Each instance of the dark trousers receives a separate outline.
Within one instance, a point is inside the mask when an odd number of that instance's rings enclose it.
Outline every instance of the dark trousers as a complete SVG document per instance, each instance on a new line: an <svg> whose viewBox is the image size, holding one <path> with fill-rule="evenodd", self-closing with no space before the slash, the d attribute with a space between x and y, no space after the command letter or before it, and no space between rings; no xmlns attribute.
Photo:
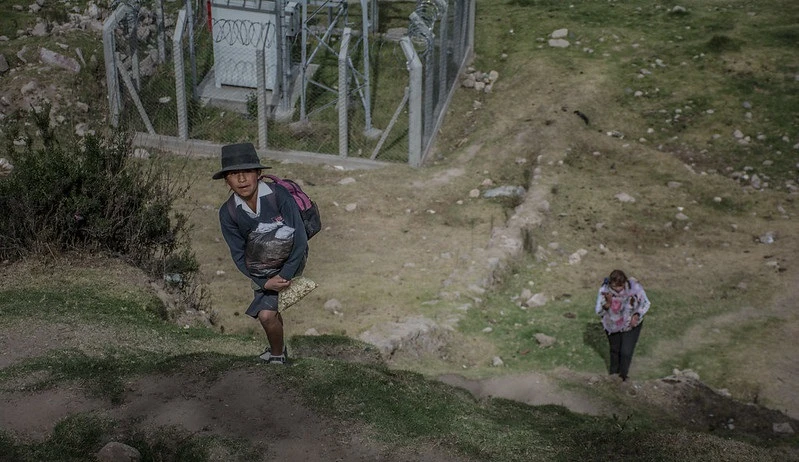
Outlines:
<svg viewBox="0 0 799 462"><path fill-rule="evenodd" d="M627 379L632 359L633 353L639 337L642 326L641 323L630 331L608 334L608 338L610 346L610 363L609 374L619 374L622 379Z"/></svg>

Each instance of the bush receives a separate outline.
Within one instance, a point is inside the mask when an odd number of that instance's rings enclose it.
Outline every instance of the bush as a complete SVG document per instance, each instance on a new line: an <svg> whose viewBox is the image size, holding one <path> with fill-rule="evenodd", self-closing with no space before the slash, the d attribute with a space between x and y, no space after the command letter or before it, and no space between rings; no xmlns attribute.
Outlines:
<svg viewBox="0 0 799 462"><path fill-rule="evenodd" d="M130 139L123 133L115 133L105 138L90 136L63 146L57 141L49 120L49 107L39 112L32 112L30 116L37 131L36 136L23 132L25 117L11 117L3 128L6 136L6 155L14 166L12 173L0 181L0 259L13 261L31 254L53 254L63 251L105 252L125 259L151 273L164 273L166 262L170 262L170 271L196 271L197 265L189 248L186 217L180 214L170 217L175 200L185 193L189 183L171 175L158 161L133 159ZM14 146L14 140L25 140L24 147ZM174 261L183 261L182 268L174 268Z"/></svg>

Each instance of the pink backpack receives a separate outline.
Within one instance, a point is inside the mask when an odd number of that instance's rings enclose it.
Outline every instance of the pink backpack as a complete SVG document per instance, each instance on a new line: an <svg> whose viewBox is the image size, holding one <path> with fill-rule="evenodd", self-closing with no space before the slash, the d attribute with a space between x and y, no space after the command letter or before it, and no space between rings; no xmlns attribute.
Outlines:
<svg viewBox="0 0 799 462"><path fill-rule="evenodd" d="M278 177L274 175L262 175L259 179L268 179L286 189L294 199L300 211L305 229L308 240L321 230L321 219L318 207L301 188L297 183L292 180ZM231 216L236 223L235 202L232 194L226 203ZM274 193L267 196L271 206L277 211L278 208Z"/></svg>

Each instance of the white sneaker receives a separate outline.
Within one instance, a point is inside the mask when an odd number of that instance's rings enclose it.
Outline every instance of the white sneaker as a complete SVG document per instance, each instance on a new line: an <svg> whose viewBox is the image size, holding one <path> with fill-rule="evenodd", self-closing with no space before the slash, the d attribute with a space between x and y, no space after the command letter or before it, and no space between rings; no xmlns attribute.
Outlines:
<svg viewBox="0 0 799 462"><path fill-rule="evenodd" d="M271 354L271 349L269 346L259 357L260 359L268 363L273 364L287 364L288 362L287 348L284 345L283 353L280 355L275 355Z"/></svg>

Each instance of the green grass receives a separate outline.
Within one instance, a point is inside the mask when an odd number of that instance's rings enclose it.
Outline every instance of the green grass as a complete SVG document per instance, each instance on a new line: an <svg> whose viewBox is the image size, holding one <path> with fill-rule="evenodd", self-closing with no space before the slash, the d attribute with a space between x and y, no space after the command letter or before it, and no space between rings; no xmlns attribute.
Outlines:
<svg viewBox="0 0 799 462"><path fill-rule="evenodd" d="M0 292L0 314L4 323L16 318L29 316L30 306L35 305L39 307L40 313L51 315L55 313L84 320L112 320L122 323L139 323L143 326L160 325L159 320L165 320L167 316L163 303L154 296L146 296L142 294L112 295L89 286L72 286L68 291L38 290L8 290Z"/></svg>
<svg viewBox="0 0 799 462"><path fill-rule="evenodd" d="M154 430L137 427L126 428L120 423L93 413L83 413L67 417L58 422L49 438L41 442L24 442L15 440L13 436L0 430L0 452L5 460L25 462L54 461L90 461L97 460L94 456L105 444L109 438L137 449L141 455L141 461L171 461L196 462L209 461L224 454L225 460L236 461L247 461L258 460L260 449L248 445L246 441L215 436L199 435L172 427L160 427Z"/></svg>
<svg viewBox="0 0 799 462"><path fill-rule="evenodd" d="M711 249L732 238L719 229L763 210L770 199L732 194L733 188L709 178L680 175L682 161L698 170L755 167L777 183L795 176L793 150L798 119L794 75L799 69L795 56L797 7L795 2L684 2L688 14L668 13L673 2L659 6L642 1L622 2L479 1L476 67L511 76L523 60L537 59L566 73L591 69L611 75L602 85L622 108L608 121L592 118L600 131L623 127L629 141L641 137L675 155L675 161L658 164L631 151L602 149L602 157L593 158L594 146L574 146L564 164L570 179L553 188L550 219L535 236L545 248L549 241L561 241L565 255L574 250L566 233L554 238L550 232L562 227L623 252L650 255L653 262L664 245L683 245L687 239L679 230L663 228L680 206L689 207L694 229L708 233L706 243ZM411 371L392 370L381 363L375 349L345 336L293 337L289 346L298 353L295 367L269 371L269 383L297 391L307 405L340 423L343 428L365 428L373 438L391 445L417 447L431 445L478 460L723 460L731 454L721 438L681 430L679 424L631 407L611 418L578 415L558 406L535 407L499 399L480 399ZM39 353L0 371L0 388L21 385L32 392L76 384L91 395L117 403L124 397L125 382L149 375L199 371L210 381L233 369L254 367L253 353L261 346L262 337L220 335L205 329L182 329L163 321L170 317L159 300L149 293L112 284L66 281L16 286L0 290L0 327L11 329L55 317L67 327L112 337L124 345L69 345ZM608 346L593 311L597 281L573 278L566 265L548 267L529 255L502 277L504 282L460 322L461 333L489 341L506 364L500 373L568 367L578 372L604 373ZM209 438L169 428L141 429L87 414L71 416L60 422L48 440L32 444L0 430L0 452L13 460L88 460L111 435L140 449L145 460L207 461L221 446L230 460L254 460L260 450L243 441ZM658 341L676 340L692 326L754 302L768 289L770 281L758 275L734 274L705 288L700 280L682 280L680 293L667 290L668 284L646 286L653 304L635 359L655 354ZM670 365L695 368L711 383L733 381L734 360L780 325L778 319L764 318L738 326L647 371L652 377L670 373ZM444 212L411 218L408 232L427 223L491 225L517 203L493 203L462 217L453 203L468 191L448 190L438 197ZM251 119L197 107L194 114L205 120L195 125L192 133L221 135L226 142L253 136ZM587 204L608 180L639 197L635 204L614 205L607 215ZM523 310L511 299L528 286L534 293L554 286L553 300L544 307ZM582 44L554 51L537 40L559 27L568 27ZM497 183L528 184L529 170L512 165L491 171ZM376 49L378 78L389 80L399 61L389 48ZM403 25L408 12L393 4L380 12L384 24ZM734 448L755 460L780 459L754 441L752 446ZM314 132L296 149L311 150L334 143ZM729 139L731 128L741 124L754 139L746 146ZM552 348L539 349L532 335L540 332L558 339ZM765 288L742 296L733 288L741 279ZM398 93L376 95L377 103L393 112ZM503 144L486 125L473 130L487 143ZM472 98L463 98L452 117L465 120ZM353 287L353 298L371 298L373 288ZM174 114L166 107L155 119L166 128ZM595 227L598 221L621 224L622 231ZM742 101L752 102L752 120L745 119ZM664 193L668 181L682 181L681 189ZM473 129L443 136L455 143ZM437 298L433 292L416 294L418 301ZM151 85L156 88L168 79L159 75ZM17 14L9 14L0 23L5 28ZM772 166L763 166L763 152L768 152ZM633 175L618 175L621 167L631 168ZM717 140L706 139L714 131L723 135ZM680 269L659 282L673 281ZM286 127L272 126L276 137ZM640 79L642 67L653 72ZM374 115L381 125L387 114ZM661 58L667 66L651 65ZM637 98L628 89L645 93ZM764 55L774 59L752 60Z"/></svg>
<svg viewBox="0 0 799 462"><path fill-rule="evenodd" d="M556 295L554 300L541 307L523 309L516 304L524 300L513 301L525 286L528 278L541 281L541 275L535 271L527 271L527 278L514 278L487 297L481 309L471 310L466 318L459 325L461 330L468 335L483 336L498 347L498 352L506 367L513 371L526 370L550 370L560 367L566 367L572 370L602 373L608 369L607 340L595 313L596 289L577 290L572 293ZM728 300L707 301L694 296L675 293L664 289L654 288L646 292L654 307L646 319L645 334L641 336L635 355L650 355L657 342L679 339L691 325L733 309ZM534 337L538 332L556 338L556 342L552 347L540 348ZM670 374L671 368L650 372L657 377ZM707 353L703 350L690 353L697 356ZM490 327L490 332L483 331Z"/></svg>
<svg viewBox="0 0 799 462"><path fill-rule="evenodd" d="M503 8L483 6L477 31L475 67L498 69L501 75L513 74L515 65L526 57L559 63L564 72L582 72L595 67L594 61L600 62L610 77L607 81L621 109L618 116L631 117L623 130L628 139L646 138L648 143L659 145L700 169L724 172L727 168L740 169L749 164L778 184L795 176L793 149L799 124L799 98L794 77L799 71L799 61L794 53L799 35L795 22L799 16L799 4L783 1L762 2L750 7L741 2L730 3L690 1L679 3L689 11L684 14L671 12L672 6L639 1L606 3L585 1L568 2L508 1ZM569 29L572 46L567 49L549 49L545 40L553 30L564 27ZM731 135L736 128L752 138L747 145L739 144ZM607 131L619 129L620 125L601 127ZM750 112L743 108L744 101L752 105ZM502 53L510 55L507 60L499 60ZM714 132L722 136L718 139L709 138ZM763 160L770 160L772 165L763 165Z"/></svg>
<svg viewBox="0 0 799 462"><path fill-rule="evenodd" d="M298 355L293 367L279 369L259 367L249 354L218 353L213 350L230 343L245 347L252 341L195 329L184 330L174 327L146 308L149 298L122 286L80 287L75 290L62 285L58 291L11 289L0 293L3 324L32 321L42 313L21 309L36 303L41 307L60 306L63 322L80 322L85 330L116 328L151 332L158 344L138 343L133 346L110 346L89 351L67 346L25 359L0 371L0 387L23 386L30 393L75 383L90 396L119 404L129 381L150 375L195 374L210 383L229 371L244 368L255 374L264 374L274 387L295 390L306 405L350 428L357 425L376 440L394 447L433 445L450 453L487 461L570 460L602 460L612 456L674 461L674 453L693 451L707 455L709 450L693 445L683 447L670 439L680 440L680 429L654 432L656 422L644 412L631 410L629 415L606 418L575 414L559 406L532 406L500 399L477 400L464 390L455 388L410 371L392 370L381 363L375 349L355 340L341 336L293 337L289 342ZM146 428L134 423L115 422L94 414L74 414L59 422L48 439L39 443L22 440L0 431L0 450L18 460L58 460L66 454L73 460L89 460L109 438L138 447L145 460L205 461L221 451L231 460L252 460L260 449L244 441L192 434L170 427ZM560 338L557 347L526 356L515 365L522 368L544 368L548 365L585 359L580 368L601 367L595 352L581 346L576 356L570 346L583 345L580 330L568 326L575 321L580 328L590 322L591 315L579 311L575 319L563 318L562 311L587 304L592 294L576 293L570 296L574 306L564 300L535 312L536 321ZM505 328L508 338L524 332L513 327L514 317L495 313L497 335ZM654 292L660 305L686 303ZM768 449L752 449L766 457Z"/></svg>

